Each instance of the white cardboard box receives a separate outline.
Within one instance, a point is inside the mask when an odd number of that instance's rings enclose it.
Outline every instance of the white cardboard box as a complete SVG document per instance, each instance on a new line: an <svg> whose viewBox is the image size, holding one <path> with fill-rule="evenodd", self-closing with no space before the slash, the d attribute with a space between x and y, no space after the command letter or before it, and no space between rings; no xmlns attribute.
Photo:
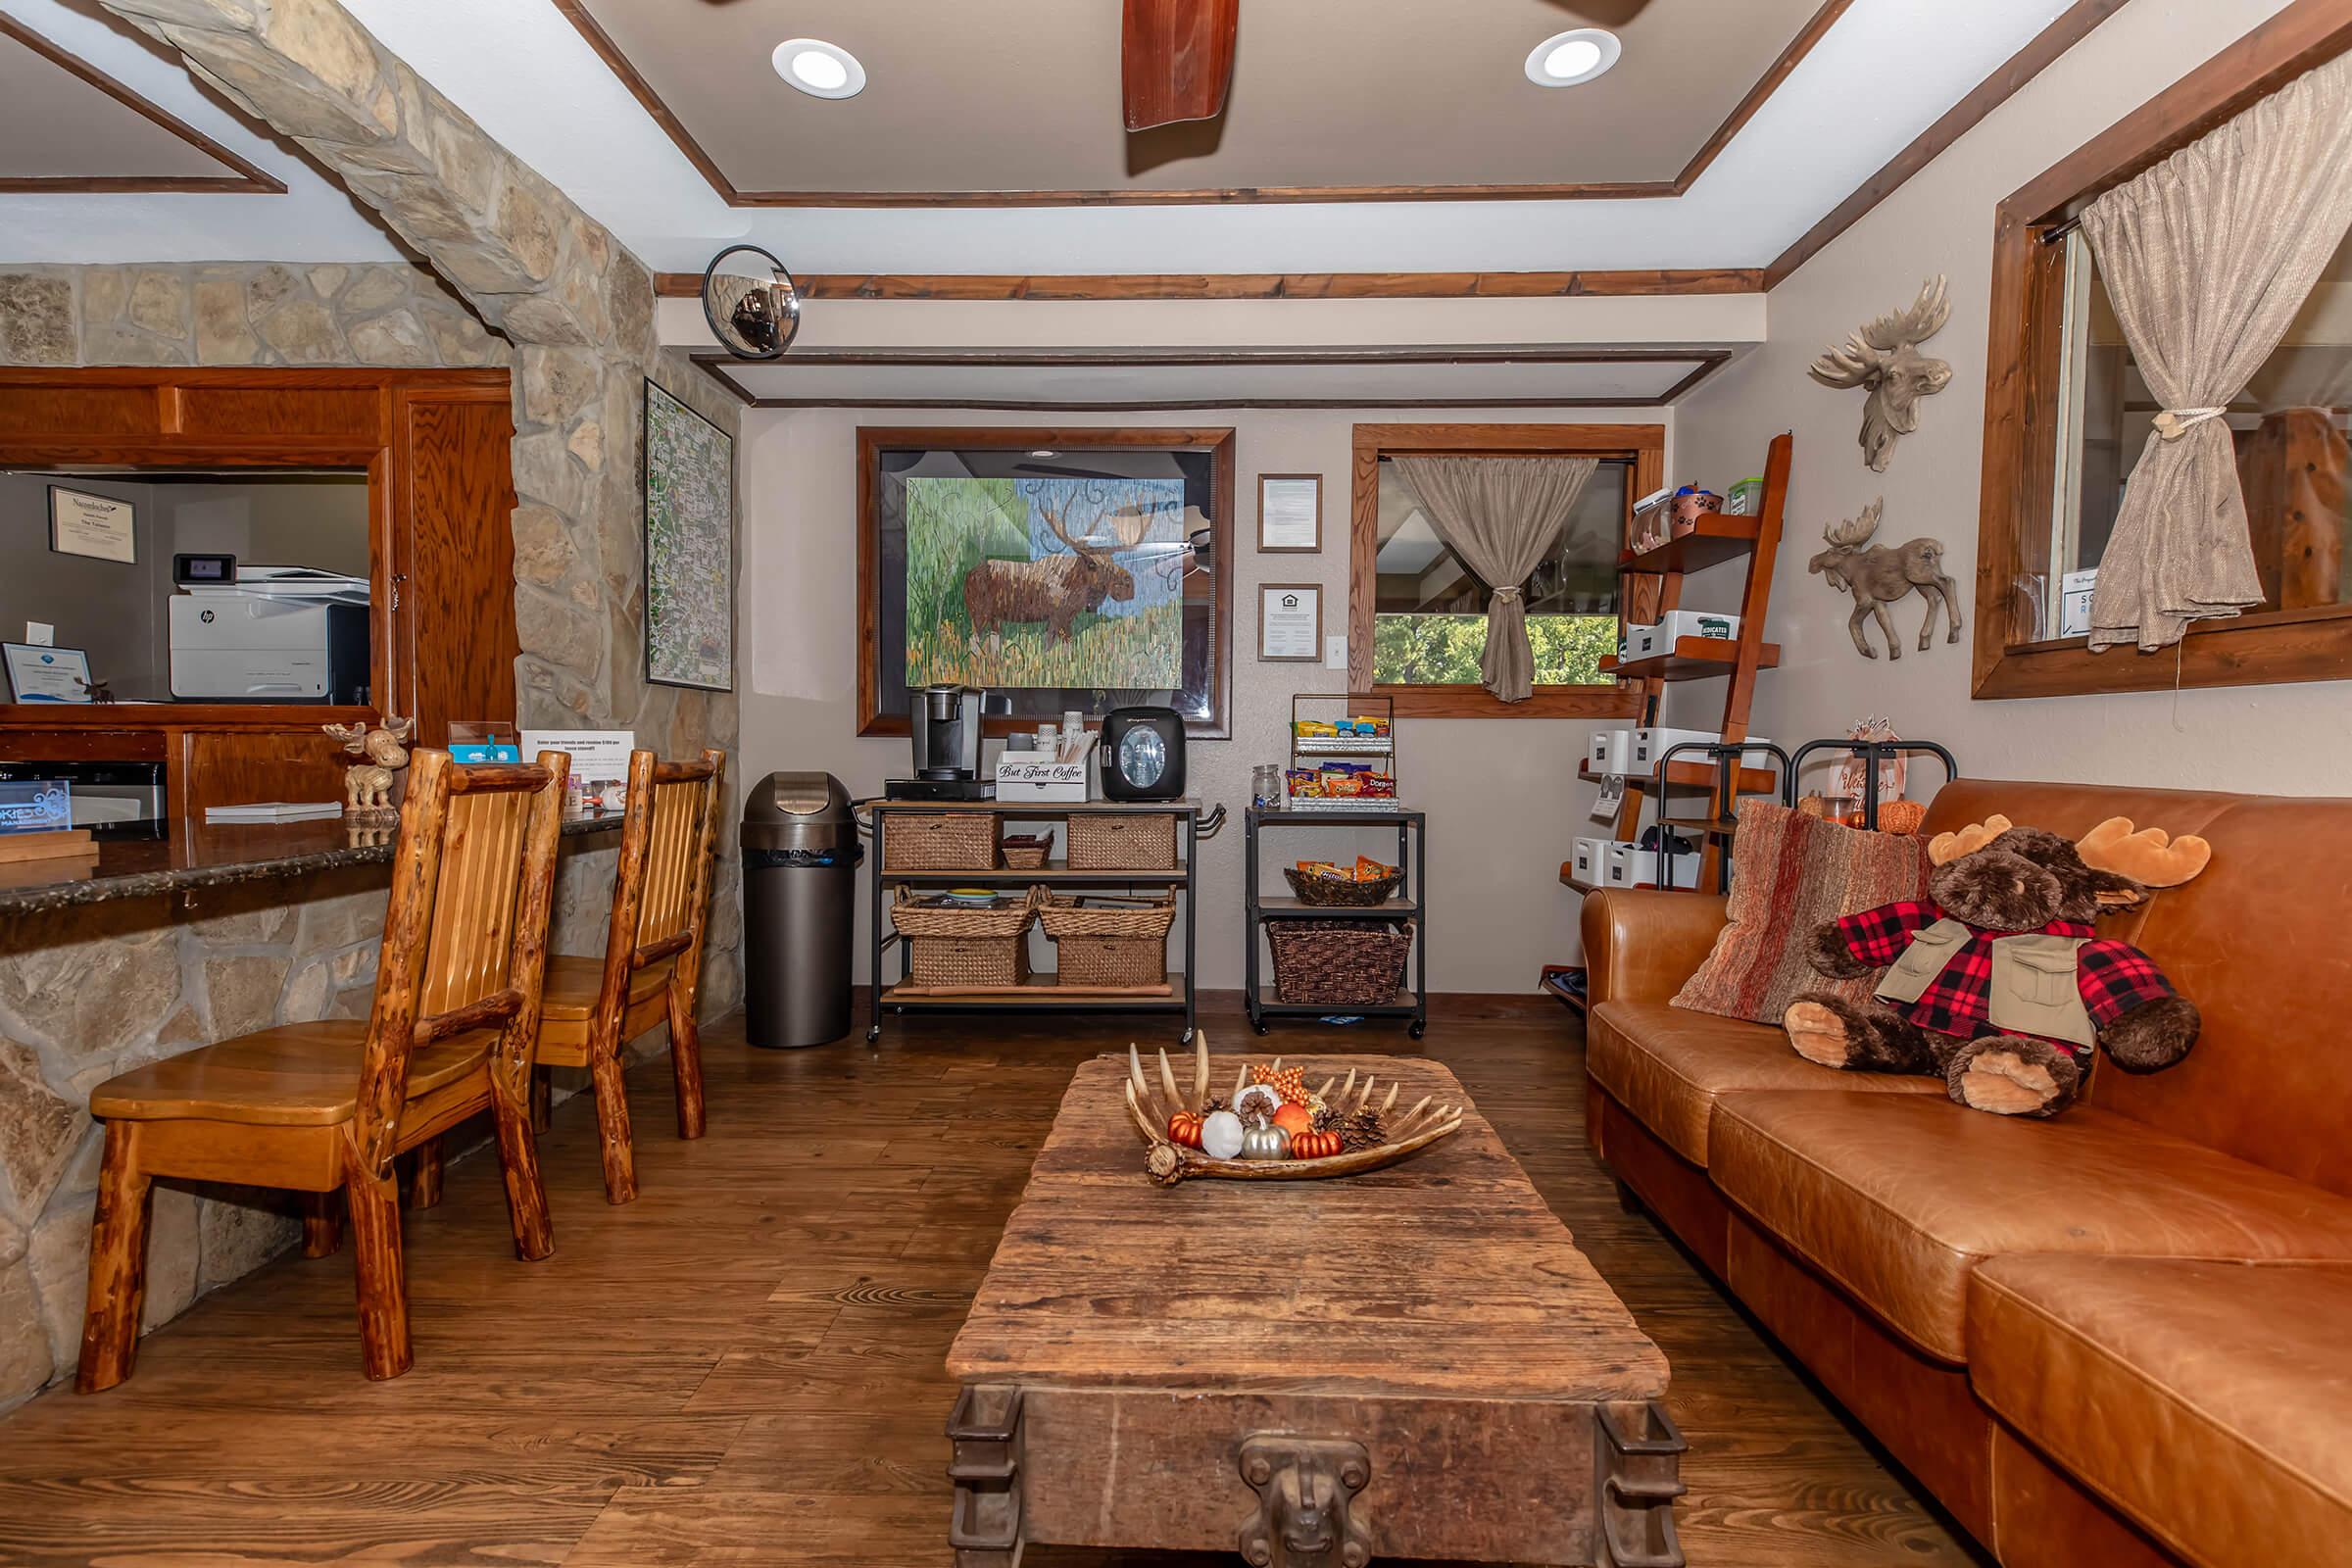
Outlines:
<svg viewBox="0 0 2352 1568"><path fill-rule="evenodd" d="M1726 613L1678 610L1665 613L1657 623L1629 627L1627 660L1634 661L1671 654L1677 640L1688 637L1736 639L1739 631L1740 615Z"/></svg>
<svg viewBox="0 0 2352 1568"><path fill-rule="evenodd" d="M1658 867L1656 852L1644 850L1637 843L1615 842L1606 846L1602 884L1611 887L1632 888L1656 882ZM1700 856L1694 851L1667 857L1667 878L1663 886L1678 889L1695 889L1698 882Z"/></svg>
<svg viewBox="0 0 2352 1568"><path fill-rule="evenodd" d="M1024 758L1019 754L1000 758L995 768L996 798L1001 802L1027 802L1080 805L1088 801L1090 763L1084 760L1065 762Z"/></svg>
<svg viewBox="0 0 2352 1568"><path fill-rule="evenodd" d="M1609 731L1605 729L1595 729L1590 734L1587 762L1594 773L1606 773L1609 757Z"/></svg>
<svg viewBox="0 0 2352 1568"><path fill-rule="evenodd" d="M1611 841L1595 838L1579 838L1574 841L1572 855L1572 875L1577 880L1592 886L1602 885L1604 881L1604 860Z"/></svg>
<svg viewBox="0 0 2352 1568"><path fill-rule="evenodd" d="M1637 773L1653 773L1668 752L1679 746L1694 744L1718 744L1718 733L1663 727L1635 730L1633 764ZM1769 759L1763 748L1771 745L1769 738L1751 737L1741 743L1743 765L1759 766L1768 764ZM1680 762L1711 762L1713 759L1693 751L1676 759Z"/></svg>

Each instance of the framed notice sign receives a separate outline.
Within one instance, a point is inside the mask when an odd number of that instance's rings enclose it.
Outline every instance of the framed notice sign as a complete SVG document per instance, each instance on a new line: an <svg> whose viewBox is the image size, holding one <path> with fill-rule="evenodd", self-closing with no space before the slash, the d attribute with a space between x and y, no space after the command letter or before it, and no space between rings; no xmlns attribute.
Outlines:
<svg viewBox="0 0 2352 1568"><path fill-rule="evenodd" d="M135 564L134 506L130 502L53 485L48 488L50 507L50 544L52 551L125 564Z"/></svg>
<svg viewBox="0 0 2352 1568"><path fill-rule="evenodd" d="M1260 476L1259 508L1259 550L1261 554L1316 553L1321 545L1321 476L1312 474L1264 474Z"/></svg>
<svg viewBox="0 0 2352 1568"><path fill-rule="evenodd" d="M1260 590L1259 642L1258 658L1262 662L1315 662L1321 660L1320 586L1309 584L1262 584Z"/></svg>

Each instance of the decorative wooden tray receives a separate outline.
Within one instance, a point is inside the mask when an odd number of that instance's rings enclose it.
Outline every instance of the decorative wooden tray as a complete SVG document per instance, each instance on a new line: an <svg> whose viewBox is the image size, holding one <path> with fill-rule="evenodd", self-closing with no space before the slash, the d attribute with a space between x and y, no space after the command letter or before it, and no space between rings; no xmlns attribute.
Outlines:
<svg viewBox="0 0 2352 1568"><path fill-rule="evenodd" d="M1460 1129L1463 1107L1427 1095L1400 1113L1395 1108L1401 1085L1394 1083L1377 1102L1374 1075L1350 1069L1343 1078L1335 1073L1309 1092L1298 1069L1285 1073L1280 1057L1264 1068L1241 1067L1230 1097L1212 1098L1206 1032L1196 1031L1196 1063L1190 1092L1181 1091L1164 1049L1157 1054L1157 1087L1149 1078L1132 1043L1124 1096L1130 1117L1147 1145L1146 1172L1156 1184L1169 1188L1191 1178L1283 1181L1349 1176L1391 1165ZM1307 1136L1342 1140L1341 1152L1308 1157L1285 1153L1217 1158L1201 1147L1210 1116L1254 1116L1259 1134L1273 1119L1260 1111L1270 1096L1283 1111L1298 1109L1308 1119Z"/></svg>

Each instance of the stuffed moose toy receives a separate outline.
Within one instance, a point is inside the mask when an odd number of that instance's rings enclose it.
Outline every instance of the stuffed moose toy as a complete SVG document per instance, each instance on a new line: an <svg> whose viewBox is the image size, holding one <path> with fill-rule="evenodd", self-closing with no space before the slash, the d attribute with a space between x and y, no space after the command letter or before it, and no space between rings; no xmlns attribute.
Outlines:
<svg viewBox="0 0 2352 1568"><path fill-rule="evenodd" d="M2035 1117L2053 1116L2075 1101L2098 1044L2127 1070L2154 1072L2186 1055L2201 1027L2196 1006L2177 994L2153 961L2130 943L2097 937L2092 921L2102 911L2143 906L2152 888L2183 884L2203 869L2211 855L2207 843L2110 818L2078 843L1997 816L1932 843L1929 899L1892 904L1825 923L1813 932L1812 965L1826 977L1850 980L1883 971L1871 1000L1859 1004L1829 994L1799 997L1783 1017L1794 1050L1811 1061L1840 1069L1938 1076L1955 1102L1989 1112Z"/></svg>

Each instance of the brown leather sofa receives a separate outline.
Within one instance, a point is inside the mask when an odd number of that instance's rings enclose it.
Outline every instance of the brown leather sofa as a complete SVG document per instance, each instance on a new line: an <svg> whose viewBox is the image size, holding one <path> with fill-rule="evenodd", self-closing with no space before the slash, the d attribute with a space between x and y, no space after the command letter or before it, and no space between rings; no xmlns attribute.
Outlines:
<svg viewBox="0 0 2352 1568"><path fill-rule="evenodd" d="M2002 1563L2014 1568L2352 1564L2352 802L1961 780L1934 800L1931 833L1993 814L2078 836L2111 814L2211 839L2216 857L2203 876L2110 928L2147 950L2204 1012L2203 1034L2188 1059L2163 1074L2131 1075L2102 1058L2081 1102L2046 1123L1997 1117L1950 1103L1938 1081L1834 1072L1797 1058L1779 1030L1673 1008L1667 1002L1707 954L1725 919L1722 901L1690 894L1608 891L1587 899L1582 921L1591 987L1589 1137L1611 1169Z"/></svg>

